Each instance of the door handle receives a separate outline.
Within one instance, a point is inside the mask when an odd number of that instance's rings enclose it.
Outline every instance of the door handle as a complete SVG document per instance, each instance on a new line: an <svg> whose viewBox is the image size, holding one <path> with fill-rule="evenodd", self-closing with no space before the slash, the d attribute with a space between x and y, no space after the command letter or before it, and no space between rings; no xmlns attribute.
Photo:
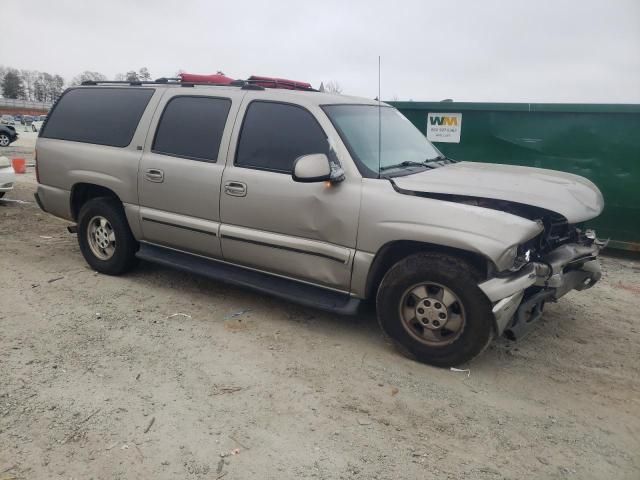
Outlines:
<svg viewBox="0 0 640 480"><path fill-rule="evenodd" d="M246 196L247 192L247 187L245 183L235 181L225 182L224 189L225 193L232 196L236 196L241 197Z"/></svg>
<svg viewBox="0 0 640 480"><path fill-rule="evenodd" d="M162 170L156 169L147 169L145 172L145 179L152 182L158 183L162 183L164 179L164 173Z"/></svg>

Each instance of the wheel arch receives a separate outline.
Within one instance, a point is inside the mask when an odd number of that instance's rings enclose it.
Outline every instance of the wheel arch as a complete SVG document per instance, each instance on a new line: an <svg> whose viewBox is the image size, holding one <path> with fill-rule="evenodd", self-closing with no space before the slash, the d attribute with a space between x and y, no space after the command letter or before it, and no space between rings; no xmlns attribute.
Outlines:
<svg viewBox="0 0 640 480"><path fill-rule="evenodd" d="M107 187L92 183L80 182L73 185L70 197L70 210L73 220L77 221L80 210L85 203L93 198L104 197L113 198L122 204L121 200L114 191Z"/></svg>
<svg viewBox="0 0 640 480"><path fill-rule="evenodd" d="M365 298L368 299L374 298L382 280L387 271L395 264L402 259L419 252L437 252L454 256L462 259L468 262L478 269L484 278L488 278L490 274L495 268L492 261L479 253L457 248L425 242L408 240L398 240L389 242L382 246L375 255L368 273L365 288Z"/></svg>

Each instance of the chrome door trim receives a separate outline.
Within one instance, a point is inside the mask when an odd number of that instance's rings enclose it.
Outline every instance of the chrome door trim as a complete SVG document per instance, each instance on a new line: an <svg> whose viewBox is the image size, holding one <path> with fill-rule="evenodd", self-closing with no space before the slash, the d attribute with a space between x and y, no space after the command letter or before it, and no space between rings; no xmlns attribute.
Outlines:
<svg viewBox="0 0 640 480"><path fill-rule="evenodd" d="M177 224L169 222L159 220L146 217L142 217L142 220L145 221L159 224L167 226L174 227L191 231L204 234L213 236L217 236L216 232L209 231Z"/></svg>
<svg viewBox="0 0 640 480"><path fill-rule="evenodd" d="M343 264L348 264L354 253L352 249L324 242L258 230L226 224L220 226L220 234L223 239L231 240L279 249L304 254L325 258Z"/></svg>
<svg viewBox="0 0 640 480"><path fill-rule="evenodd" d="M207 220L195 217L172 213L147 207L140 207L139 212L140 218L144 221L182 229L218 237L219 233L220 223L215 221Z"/></svg>
<svg viewBox="0 0 640 480"><path fill-rule="evenodd" d="M311 251L294 248L276 244L252 240L237 237L223 234L222 238L263 246L285 250L293 252L316 256L329 259L338 262L342 264L346 263L341 259L333 256Z"/></svg>

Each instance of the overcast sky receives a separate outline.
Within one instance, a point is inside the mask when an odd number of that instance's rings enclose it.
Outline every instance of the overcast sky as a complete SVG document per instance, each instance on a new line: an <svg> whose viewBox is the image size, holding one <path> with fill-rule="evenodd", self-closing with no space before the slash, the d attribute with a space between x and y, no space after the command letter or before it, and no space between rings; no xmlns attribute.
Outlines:
<svg viewBox="0 0 640 480"><path fill-rule="evenodd" d="M117 73L146 66L154 77L170 76L180 69L194 73L214 73L219 70L234 78L245 78L252 74L278 76L308 81L317 87L321 81L336 80L347 94L376 97L378 54L382 57L382 99L481 101L577 102L640 103L640 0L475 0L361 1L149 0L3 0L1 7L0 65L58 73L68 80L84 70L99 71L112 78Z"/></svg>

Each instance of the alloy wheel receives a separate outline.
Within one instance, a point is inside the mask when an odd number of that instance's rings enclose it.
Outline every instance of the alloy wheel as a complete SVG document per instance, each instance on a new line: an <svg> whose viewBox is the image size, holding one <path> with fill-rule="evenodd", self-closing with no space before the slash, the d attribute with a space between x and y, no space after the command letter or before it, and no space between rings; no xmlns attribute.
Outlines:
<svg viewBox="0 0 640 480"><path fill-rule="evenodd" d="M116 237L113 228L107 219L101 216L95 216L89 221L87 229L87 237L90 249L95 256L101 260L105 261L110 259L114 255L116 247Z"/></svg>
<svg viewBox="0 0 640 480"><path fill-rule="evenodd" d="M464 329L466 316L463 305L458 296L445 286L432 282L425 282L411 287L403 294L400 304L400 315L403 326L417 341L432 346L443 346L451 343L459 337Z"/></svg>

